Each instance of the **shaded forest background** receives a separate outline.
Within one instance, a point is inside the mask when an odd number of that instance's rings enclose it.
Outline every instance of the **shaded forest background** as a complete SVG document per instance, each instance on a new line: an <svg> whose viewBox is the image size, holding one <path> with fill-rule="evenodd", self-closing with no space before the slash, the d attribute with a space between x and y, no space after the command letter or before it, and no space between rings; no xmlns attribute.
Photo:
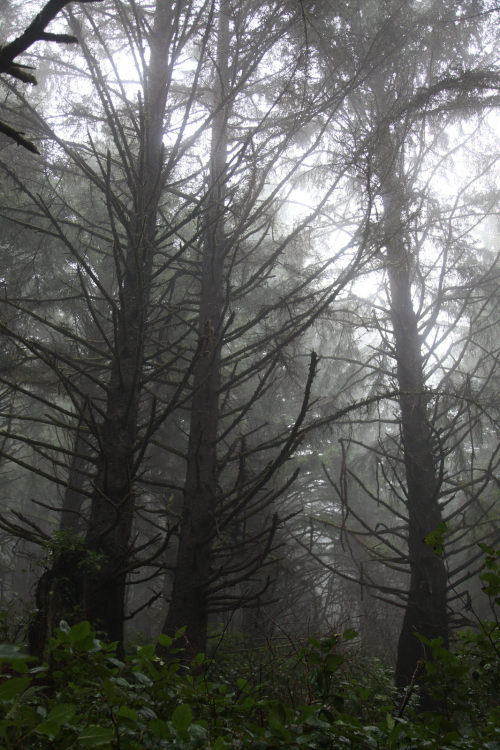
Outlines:
<svg viewBox="0 0 500 750"><path fill-rule="evenodd" d="M87 620L114 641L172 635L185 625L184 641L193 655L236 635L252 645L355 627L363 650L396 665L396 682L406 686L427 651L414 632L448 642L481 611L475 578L484 557L478 543L499 544L499 426L500 284L498 250L498 6L489 0L256 1L208 0L49 2L36 22L41 3L0 2L2 28L0 131L0 356L1 606L10 611L9 629L27 632L31 650L41 657L58 622Z"/></svg>

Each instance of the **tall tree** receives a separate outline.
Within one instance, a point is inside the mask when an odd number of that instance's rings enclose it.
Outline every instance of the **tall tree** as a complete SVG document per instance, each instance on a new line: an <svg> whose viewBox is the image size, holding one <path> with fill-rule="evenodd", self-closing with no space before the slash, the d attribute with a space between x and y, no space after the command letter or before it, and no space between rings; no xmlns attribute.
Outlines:
<svg viewBox="0 0 500 750"><path fill-rule="evenodd" d="M459 12L469 20L466 26L456 24L457 5L431 4L424 8L416 3L365 3L356 9L348 3L336 9L335 37L332 52L325 41L326 31L312 20L310 37L320 52L326 80L332 80L331 64L340 44L350 48L352 61L365 60L368 53L378 63L367 71L363 84L349 99L348 132L352 134L353 150L358 154L356 180L366 180L366 200L372 205L374 217L370 231L372 247L388 278L388 326L382 330L387 354L395 360L399 395L402 456L404 463L404 482L395 492L404 496L408 551L397 559L409 561L410 582L398 652L397 683L402 686L410 681L424 649L416 634L429 638L441 637L447 644L448 632L447 603L447 572L444 560L424 541L430 533L441 527L442 454L438 445L428 389L422 331L430 332L420 318L428 289L423 290L428 276L419 265L418 247L409 231L415 206L415 178L420 164L417 154L425 151L425 132L419 103L426 106L432 98L454 90L458 95L471 94L471 106L481 88L494 92L496 73L483 70L484 63L470 58L470 40L477 31L477 8L466 2ZM471 88L460 86L469 78L465 73L457 76L452 85L448 71L453 66L476 66L470 74ZM415 308L415 290L420 290L420 310ZM381 545L385 538L381 533L377 538ZM486 15L495 10L484 7ZM413 152L411 139L418 144Z"/></svg>
<svg viewBox="0 0 500 750"><path fill-rule="evenodd" d="M398 386L400 390L401 426L406 479L406 491L408 522L408 553L410 564L410 583L406 608L399 642L396 680L399 685L409 684L421 653L421 645L417 639L417 633L430 639L442 638L444 646L448 645L447 598L447 573L444 561L426 541L427 537L439 528L442 520L439 498L441 481L438 458L435 451L433 430L429 420L427 395L418 319L413 308L411 282L411 258L406 241L407 234L405 229L407 212L406 186L397 173L399 154L388 129L382 126L379 140L376 146L376 173L378 177L383 204L382 228L390 293L390 312L393 331ZM383 112L388 112L383 102L377 102Z"/></svg>
<svg viewBox="0 0 500 750"><path fill-rule="evenodd" d="M207 585L211 567L211 548L216 522L217 472L217 433L219 421L219 400L221 357L225 304L225 258L227 251L225 220L228 162L228 136L229 114L233 98L230 88L230 6L228 0L221 0L217 13L217 39L214 65L213 116L210 139L210 159L207 190L202 218L203 232L198 316L199 346L193 370L193 390L181 529L174 582L165 629L167 633L174 634L182 626L186 626L190 645L197 651L205 649L208 620Z"/></svg>
<svg viewBox="0 0 500 750"><path fill-rule="evenodd" d="M292 161L286 155L315 118L322 92L311 87L308 97L303 89L303 58L291 63L288 72L277 61L276 72L266 84L265 97L258 106L251 100L261 92L263 64L275 64L276 46L283 47L283 35L292 31L301 19L295 13L277 16L275 4L238 6L222 1L218 7L217 48L213 75L216 82L212 107L214 113L204 215L204 238L201 250L198 326L200 341L194 370L180 540L171 599L164 630L171 635L184 624L189 645L194 651L205 650L209 611L224 601L247 606L261 586L250 586L250 593L231 593L231 588L252 580L270 552L279 521L272 504L291 481L272 487L280 471L299 443L297 434L307 412L316 365L315 355L304 379L304 395L291 427L283 434L273 435L258 447L253 447L254 435L264 425L248 426L250 418L276 377L287 349L335 299L358 268L360 255L348 258L334 283L321 283L321 267L314 262L299 272L298 277L276 287L270 273L281 273L282 256L293 251L307 229L313 227L330 188L319 195L317 203L292 230L275 228L278 208L289 190L289 183L322 138L325 128L322 124ZM226 536L237 528L248 530L232 542ZM263 466L257 455L267 449L269 453ZM293 93L297 94L295 113L290 111ZM240 44L245 55L232 52ZM259 18L259 30L252 22Z"/></svg>

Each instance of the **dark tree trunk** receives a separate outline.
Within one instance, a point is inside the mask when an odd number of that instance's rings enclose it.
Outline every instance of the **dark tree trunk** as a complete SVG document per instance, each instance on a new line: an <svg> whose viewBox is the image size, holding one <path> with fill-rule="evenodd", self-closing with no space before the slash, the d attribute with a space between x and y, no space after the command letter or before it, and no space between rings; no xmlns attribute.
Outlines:
<svg viewBox="0 0 500 750"><path fill-rule="evenodd" d="M405 224L405 183L397 174L398 148L392 144L390 135L387 129L380 139L379 172L384 211L383 216L384 239L386 250L386 264L390 289L390 309L393 331L398 384L400 391L401 425L407 490L408 534L408 550L410 570L410 584L407 605L398 647L396 682L398 686L408 685L419 661L427 656L425 648L416 636L416 632L430 639L442 637L446 647L448 641L447 602L447 578L444 560L424 541L430 532L435 531L442 519L439 503L440 480L433 448L433 434L427 411L428 399L425 393L425 379L417 317L413 309L411 289L411 258Z"/></svg>
<svg viewBox="0 0 500 750"><path fill-rule="evenodd" d="M47 659L49 640L63 618L71 623L81 619L85 572L85 552L78 535L83 532L83 520L81 514L81 509L84 496L80 490L83 490L83 471L86 469L91 452L90 445L83 432L84 412L82 412L77 429L73 453L68 476L68 484L63 499L59 529L68 535L60 541L61 549L54 549L51 563L38 580L35 591L35 612L30 622L28 633L29 652L43 661Z"/></svg>
<svg viewBox="0 0 500 750"><path fill-rule="evenodd" d="M125 593L127 570L130 560L130 541L135 508L134 483L136 470L135 456L141 396L141 387L159 197L162 189L163 139L163 125L168 87L168 52L175 12L169 2L157 1L142 116L142 139L136 166L136 178L132 197L133 213L128 229L129 240L122 262L117 260L117 274L120 285L119 303L116 308L114 353L107 395L106 413L98 435L98 465L87 536L87 547L97 553L99 566L94 575L88 577L85 594L85 610L88 618L110 638L122 644L125 609Z"/></svg>
<svg viewBox="0 0 500 750"><path fill-rule="evenodd" d="M28 631L28 643L30 653L42 660L47 660L49 640L62 619L66 620L73 624L82 618L81 605L83 593L85 573L85 558L86 554L83 545L70 545L66 548L54 552L54 559L50 567L45 571L37 582L35 597L36 611L30 623Z"/></svg>
<svg viewBox="0 0 500 750"><path fill-rule="evenodd" d="M220 356L225 301L224 292L224 264L225 250L224 211L227 150L229 25L227 1L222 0L219 12L216 70L215 113L211 136L211 154L209 184L205 217L205 236L201 269L201 281L199 315L199 344L193 377L193 392L182 520L176 568L169 610L163 630L168 635L174 635L180 627L186 626L185 639L191 653L205 651L208 622L208 591L212 562L212 549L216 526L217 464L217 440L219 416Z"/></svg>

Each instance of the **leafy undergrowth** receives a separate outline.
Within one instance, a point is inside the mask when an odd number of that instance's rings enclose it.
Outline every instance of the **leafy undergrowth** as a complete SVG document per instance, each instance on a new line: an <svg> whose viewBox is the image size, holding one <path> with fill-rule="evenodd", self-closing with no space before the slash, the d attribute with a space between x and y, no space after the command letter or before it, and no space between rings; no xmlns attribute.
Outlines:
<svg viewBox="0 0 500 750"><path fill-rule="evenodd" d="M160 660L153 645L141 645L124 661L117 658L115 647L98 639L88 622L61 625L51 643L48 664L38 665L16 645L0 644L0 745L8 750L46 749L58 750L101 748L105 750L144 750L162 748L260 749L273 748L385 748L478 749L500 750L500 629L497 617L462 635L453 652L444 650L439 640L425 643L432 657L425 665L423 687L433 696L439 711L418 713L418 690L400 696L393 687L391 673L378 662L361 657L348 647L357 635L351 630L320 640L314 639L279 656L262 651L247 663L241 655L209 661L199 654L188 667L174 641L162 635L160 644L170 657ZM486 569L481 578L494 615L500 603L500 553L485 547Z"/></svg>
<svg viewBox="0 0 500 750"><path fill-rule="evenodd" d="M37 666L15 646L3 645L0 651L3 674L0 689L0 743L9 750L31 748L140 750L150 748L253 748L491 748L500 748L500 709L495 705L500 673L498 661L492 658L500 641L498 624L485 624L480 632L465 634L456 653L445 652L437 642L431 644L435 660L429 663L428 681L435 686L442 708L439 713L416 714L408 705L401 717L399 698L391 686L390 676L379 663L363 661L342 653L342 641L354 637L351 631L319 641L313 640L280 665L280 673L273 675L279 690L269 681L257 684L242 676L231 678L235 663L223 679L216 665L207 663L200 654L188 668L180 662L174 643L162 636L162 645L172 651L169 660L159 660L152 645L140 646L125 662L117 659L114 646L99 641L86 621L70 627L62 623L51 645L50 666ZM283 696L284 683L295 680L300 673L301 691L293 684L287 701ZM304 703L297 704L297 692L303 692Z"/></svg>

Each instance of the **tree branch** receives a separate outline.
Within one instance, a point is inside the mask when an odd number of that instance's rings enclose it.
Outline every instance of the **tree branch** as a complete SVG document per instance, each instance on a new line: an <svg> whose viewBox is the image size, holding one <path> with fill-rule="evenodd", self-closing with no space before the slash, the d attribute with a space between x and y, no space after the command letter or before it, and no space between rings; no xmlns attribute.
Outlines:
<svg viewBox="0 0 500 750"><path fill-rule="evenodd" d="M15 58L26 51L37 41L44 41L73 44L78 43L78 39L74 35L46 32L45 28L57 15L61 10L73 0L49 0L29 25L16 39L0 48L0 74L5 74L29 84L37 85L37 80L35 76L27 71L31 68L14 62ZM39 154L37 147L30 141L24 138L24 134L0 120L0 131L16 143L33 153ZM81 3L94 2L99 2L103 0L74 0Z"/></svg>

